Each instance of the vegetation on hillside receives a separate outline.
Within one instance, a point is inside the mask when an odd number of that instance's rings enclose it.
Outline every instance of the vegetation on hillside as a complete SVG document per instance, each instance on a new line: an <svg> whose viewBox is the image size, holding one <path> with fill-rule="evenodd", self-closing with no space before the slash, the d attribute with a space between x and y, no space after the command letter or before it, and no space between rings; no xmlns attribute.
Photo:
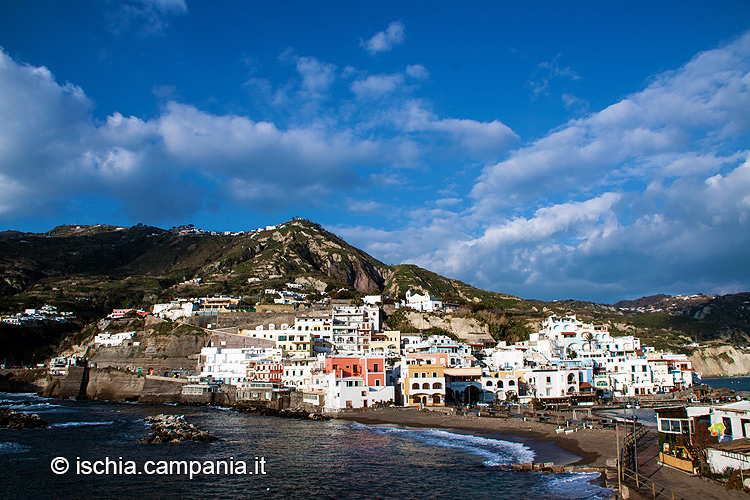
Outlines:
<svg viewBox="0 0 750 500"><path fill-rule="evenodd" d="M7 231L0 233L0 313L9 314L50 303L62 311L74 311L81 325L103 317L115 308L149 308L155 303L183 297L229 294L260 301L266 288L282 289L290 281L321 284L333 297L359 302L363 294L382 293L385 305L404 298L406 292L425 293L461 307L457 315L474 318L487 325L494 339L511 343L526 339L546 315L574 313L583 321L608 325L613 335L639 335L644 345L673 350L684 349L687 344L717 341L750 346L750 293L716 296L673 297L662 295L621 302L624 308L650 308L648 312L630 312L611 305L572 300L548 302L529 301L505 294L485 291L410 264L388 266L310 221L295 219L271 229L237 234L185 234L142 225L126 228L110 226L61 226L43 234ZM69 327L17 330L2 328L0 336L10 355L27 361L52 351L75 331ZM418 331L398 310L387 317L386 327L411 334ZM311 300L324 297L310 288ZM185 282L200 276L200 282Z"/></svg>

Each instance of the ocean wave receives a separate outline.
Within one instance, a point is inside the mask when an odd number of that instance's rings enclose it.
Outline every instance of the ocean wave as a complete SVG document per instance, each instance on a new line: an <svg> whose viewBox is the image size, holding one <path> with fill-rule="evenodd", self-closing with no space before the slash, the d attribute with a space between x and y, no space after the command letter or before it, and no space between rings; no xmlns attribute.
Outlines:
<svg viewBox="0 0 750 500"><path fill-rule="evenodd" d="M419 441L432 446L462 450L485 459L483 465L490 467L520 463L532 462L536 454L524 444L502 440L455 433L434 429L407 429L392 427L378 427L355 423L351 427L365 429L377 433L394 434Z"/></svg>
<svg viewBox="0 0 750 500"><path fill-rule="evenodd" d="M542 485L540 495L547 498L563 498L567 500L607 500L613 498L614 495L613 490L601 487L590 482L599 477L599 473L581 473L571 472L561 474L543 475L550 479Z"/></svg>
<svg viewBox="0 0 750 500"><path fill-rule="evenodd" d="M58 411L56 410L63 407L60 405L48 403L34 403L32 404L23 404L3 405L7 408L11 409L11 410L27 412L28 411Z"/></svg>
<svg viewBox="0 0 750 500"><path fill-rule="evenodd" d="M0 396L1 398L10 397L30 397L42 399L37 393L16 393L0 392Z"/></svg>
<svg viewBox="0 0 750 500"><path fill-rule="evenodd" d="M24 453L29 451L32 449L28 446L17 443L11 442L0 442L0 455L3 455L17 453Z"/></svg>
<svg viewBox="0 0 750 500"><path fill-rule="evenodd" d="M114 421L101 421L97 422L68 422L51 424L50 427L53 428L65 428L74 427L93 426L97 426L110 425L114 424Z"/></svg>

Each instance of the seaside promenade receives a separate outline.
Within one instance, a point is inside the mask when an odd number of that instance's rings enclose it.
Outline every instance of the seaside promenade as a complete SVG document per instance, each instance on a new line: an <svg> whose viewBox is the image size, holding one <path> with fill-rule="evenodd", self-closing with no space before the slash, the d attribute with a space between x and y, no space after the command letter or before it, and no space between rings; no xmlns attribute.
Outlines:
<svg viewBox="0 0 750 500"><path fill-rule="evenodd" d="M632 477L624 482L630 491L630 498L635 499L643 498L647 499L706 500L748 500L750 495L738 490L726 490L722 484L704 477L689 474L658 462L659 456L659 448L657 435L655 430L651 430L648 434L639 440L637 445L643 448L638 454L638 471L640 488L636 488L635 482Z"/></svg>

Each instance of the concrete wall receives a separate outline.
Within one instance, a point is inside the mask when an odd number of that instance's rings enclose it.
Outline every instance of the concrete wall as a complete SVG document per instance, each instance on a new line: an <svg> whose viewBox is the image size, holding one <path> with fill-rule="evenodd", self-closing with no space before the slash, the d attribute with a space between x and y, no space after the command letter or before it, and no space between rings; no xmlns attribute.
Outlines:
<svg viewBox="0 0 750 500"><path fill-rule="evenodd" d="M96 369L89 369L89 378L85 394L90 399L100 399L122 401L122 400L137 401L143 392L146 381L145 376L109 369L102 370Z"/></svg>
<svg viewBox="0 0 750 500"><path fill-rule="evenodd" d="M160 375L173 370L181 370L197 373L200 349L208 342L208 335L197 335L189 334L177 336L171 335L149 335L139 331L132 340L141 344L137 346L133 344L112 347L96 346L91 348L89 361L90 366L102 369L109 367L136 372L140 367L142 374L147 374L153 369L153 374Z"/></svg>

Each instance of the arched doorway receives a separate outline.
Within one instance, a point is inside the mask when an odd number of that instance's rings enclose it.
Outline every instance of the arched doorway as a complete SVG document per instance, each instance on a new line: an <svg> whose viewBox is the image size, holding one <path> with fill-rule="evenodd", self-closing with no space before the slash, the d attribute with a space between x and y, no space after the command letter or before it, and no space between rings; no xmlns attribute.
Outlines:
<svg viewBox="0 0 750 500"><path fill-rule="evenodd" d="M463 402L466 404L472 404L481 401L481 390L473 385L468 385L463 392Z"/></svg>

